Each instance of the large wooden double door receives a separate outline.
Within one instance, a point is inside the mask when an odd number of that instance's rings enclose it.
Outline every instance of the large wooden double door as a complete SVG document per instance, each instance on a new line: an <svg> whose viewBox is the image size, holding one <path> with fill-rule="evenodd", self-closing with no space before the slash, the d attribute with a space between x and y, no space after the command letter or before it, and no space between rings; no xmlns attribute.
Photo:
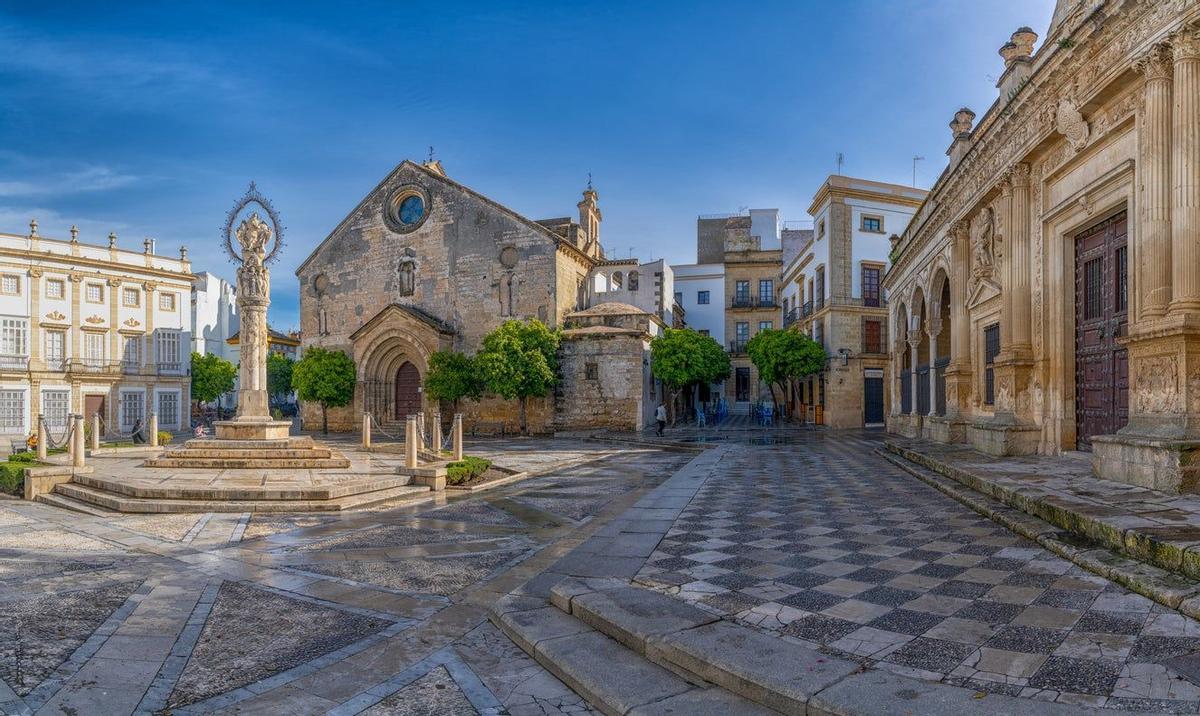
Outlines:
<svg viewBox="0 0 1200 716"><path fill-rule="evenodd" d="M1126 349L1116 341L1126 333L1128 312L1128 283L1127 214L1121 213L1083 232L1075 237L1076 399L1077 449L1090 450L1092 436L1114 433L1128 423L1128 365Z"/></svg>
<svg viewBox="0 0 1200 716"><path fill-rule="evenodd" d="M420 391L421 379L418 369L410 362L406 362L398 369L395 381L395 411L394 416L396 420L403 420L409 415L421 413L421 398Z"/></svg>

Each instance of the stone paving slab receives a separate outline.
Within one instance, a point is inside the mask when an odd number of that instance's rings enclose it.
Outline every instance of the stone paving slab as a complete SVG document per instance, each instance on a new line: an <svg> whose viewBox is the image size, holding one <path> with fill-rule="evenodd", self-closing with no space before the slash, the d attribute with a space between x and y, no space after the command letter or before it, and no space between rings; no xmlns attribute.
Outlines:
<svg viewBox="0 0 1200 716"><path fill-rule="evenodd" d="M1104 546L1193 579L1200 579L1200 495L1174 495L1154 490L1095 478L1088 463L1078 458L1049 456L996 458L966 448L915 440L889 439L886 446L892 452L1063 529L1075 532Z"/></svg>
<svg viewBox="0 0 1200 716"><path fill-rule="evenodd" d="M1200 651L1196 620L1137 594L1109 578L1137 564L1105 550L1062 543L1072 561L960 504L872 453L883 444L877 433L815 433L789 444L739 447L726 451L712 477L698 491L636 576L636 580L722 617L871 669L984 694L1114 709L1143 708L1158 712L1195 711L1200 703L1200 686L1172 669L1169 659ZM1034 533L1048 528L1024 523Z"/></svg>

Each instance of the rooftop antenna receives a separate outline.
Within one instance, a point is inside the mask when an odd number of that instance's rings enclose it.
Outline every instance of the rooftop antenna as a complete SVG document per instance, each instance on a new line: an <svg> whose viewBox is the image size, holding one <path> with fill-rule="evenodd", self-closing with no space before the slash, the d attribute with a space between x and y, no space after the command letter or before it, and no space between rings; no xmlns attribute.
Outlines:
<svg viewBox="0 0 1200 716"><path fill-rule="evenodd" d="M842 169L844 162L844 155L841 151L836 154L837 174L840 175L842 174Z"/></svg>
<svg viewBox="0 0 1200 716"><path fill-rule="evenodd" d="M630 246L632 247L629 247L629 257L631 258L633 257L634 247Z"/></svg>
<svg viewBox="0 0 1200 716"><path fill-rule="evenodd" d="M922 156L914 156L912 159L912 185L914 188L917 186L916 177L916 172L917 162L926 159Z"/></svg>

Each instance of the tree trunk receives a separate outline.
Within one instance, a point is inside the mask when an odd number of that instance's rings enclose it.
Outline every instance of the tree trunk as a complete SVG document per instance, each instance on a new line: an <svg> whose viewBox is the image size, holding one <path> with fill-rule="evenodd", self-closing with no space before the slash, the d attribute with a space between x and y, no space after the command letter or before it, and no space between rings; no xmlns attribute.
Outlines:
<svg viewBox="0 0 1200 716"><path fill-rule="evenodd" d="M775 389L775 383L768 383L768 388L771 395L773 411L777 414L778 410L778 402L776 398Z"/></svg>
<svg viewBox="0 0 1200 716"><path fill-rule="evenodd" d="M522 435L527 435L527 419L526 406L527 396L520 396L520 431Z"/></svg>
<svg viewBox="0 0 1200 716"><path fill-rule="evenodd" d="M328 435L327 408L326 404L322 403L321 405L322 409L322 431L324 435Z"/></svg>

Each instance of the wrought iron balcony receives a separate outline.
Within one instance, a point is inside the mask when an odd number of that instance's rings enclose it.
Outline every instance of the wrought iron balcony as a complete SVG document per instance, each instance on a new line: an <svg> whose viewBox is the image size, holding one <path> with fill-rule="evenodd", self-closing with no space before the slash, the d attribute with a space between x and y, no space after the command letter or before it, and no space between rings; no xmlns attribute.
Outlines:
<svg viewBox="0 0 1200 716"><path fill-rule="evenodd" d="M730 302L730 308L735 309L774 309L779 307L777 300L773 297L756 297L744 295L735 295Z"/></svg>
<svg viewBox="0 0 1200 716"><path fill-rule="evenodd" d="M744 354L746 351L746 347L749 341L747 340L732 340L729 345L729 352L732 354Z"/></svg>
<svg viewBox="0 0 1200 716"><path fill-rule="evenodd" d="M800 312L798 308L792 308L784 314L783 325L785 329L800 319Z"/></svg>
<svg viewBox="0 0 1200 716"><path fill-rule="evenodd" d="M184 371L183 368L183 364L179 362L161 362L157 364L157 373L160 375L182 375Z"/></svg>
<svg viewBox="0 0 1200 716"><path fill-rule="evenodd" d="M112 361L94 358L78 358L67 361L68 372L98 375L120 375L122 363L118 361Z"/></svg>
<svg viewBox="0 0 1200 716"><path fill-rule="evenodd" d="M801 317L806 317L810 316L813 312L813 301L808 301L803 304L801 308Z"/></svg>

